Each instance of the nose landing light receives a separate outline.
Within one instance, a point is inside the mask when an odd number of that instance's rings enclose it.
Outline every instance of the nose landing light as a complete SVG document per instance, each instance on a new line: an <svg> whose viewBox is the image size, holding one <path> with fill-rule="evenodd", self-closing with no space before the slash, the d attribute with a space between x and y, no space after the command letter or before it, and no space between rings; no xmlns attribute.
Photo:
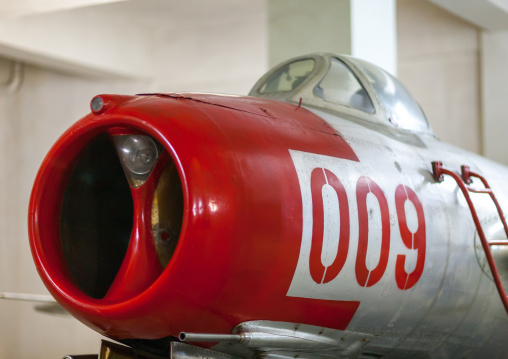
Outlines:
<svg viewBox="0 0 508 359"><path fill-rule="evenodd" d="M121 135L119 136L114 136L113 138L118 155L127 178L131 187L136 188L142 186L147 180L159 157L161 150L151 137L142 135Z"/></svg>

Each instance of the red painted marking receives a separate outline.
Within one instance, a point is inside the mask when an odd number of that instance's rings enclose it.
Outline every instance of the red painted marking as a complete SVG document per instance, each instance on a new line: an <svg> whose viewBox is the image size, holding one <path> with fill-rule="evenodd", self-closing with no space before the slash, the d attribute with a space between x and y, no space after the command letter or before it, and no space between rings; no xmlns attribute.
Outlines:
<svg viewBox="0 0 508 359"><path fill-rule="evenodd" d="M338 178L331 171L321 168L315 168L311 175L311 187L313 207L313 225L312 244L310 252L310 272L313 279L317 284L327 283L334 279L341 271L346 261L349 247L350 233L349 207L346 193L344 187ZM322 263L321 256L323 248L324 234L324 206L322 194L322 187L328 183L337 193L339 205L340 229L339 242L336 256L333 262L329 267L325 267Z"/></svg>
<svg viewBox="0 0 508 359"><path fill-rule="evenodd" d="M390 227L388 203L382 190L374 181L364 175L358 180L356 190L358 207L359 229L359 239L358 248L355 271L358 284L363 287L369 287L377 283L382 277L386 269L388 263L390 247ZM375 269L369 271L366 265L367 250L369 243L368 232L369 234L369 225L367 203L367 197L368 193L372 193L376 197L380 207L382 229L381 249L379 261Z"/></svg>
<svg viewBox="0 0 508 359"><path fill-rule="evenodd" d="M405 265L406 255L397 255L395 274L397 284L400 289L405 290L409 289L415 285L423 273L426 253L426 234L424 213L423 208L415 192L407 186L403 185L399 185L396 189L395 194L395 200L400 232L402 240L405 246L410 249L418 250L417 261L415 269L410 273L405 272ZM411 232L407 225L404 205L407 200L411 201L415 207L418 219L418 228L415 233Z"/></svg>

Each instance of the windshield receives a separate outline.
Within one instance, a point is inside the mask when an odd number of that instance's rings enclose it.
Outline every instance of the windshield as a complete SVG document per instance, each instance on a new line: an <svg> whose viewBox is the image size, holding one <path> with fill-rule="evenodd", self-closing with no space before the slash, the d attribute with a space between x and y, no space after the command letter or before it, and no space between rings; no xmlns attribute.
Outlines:
<svg viewBox="0 0 508 359"><path fill-rule="evenodd" d="M371 99L356 77L351 71L343 62L336 58L332 58L328 72L320 82L314 89L314 95L326 101L360 110L364 112L371 113L375 112Z"/></svg>
<svg viewBox="0 0 508 359"><path fill-rule="evenodd" d="M408 130L428 132L431 130L424 113L421 108L406 88L397 79L380 68L367 62L355 58L354 62L367 77L376 93L379 100L384 107L391 122L396 126Z"/></svg>
<svg viewBox="0 0 508 359"><path fill-rule="evenodd" d="M259 91L262 94L268 94L285 93L290 92L297 88L308 76L314 69L315 65L315 60L311 59L303 59L291 63L283 67L274 73L265 83Z"/></svg>

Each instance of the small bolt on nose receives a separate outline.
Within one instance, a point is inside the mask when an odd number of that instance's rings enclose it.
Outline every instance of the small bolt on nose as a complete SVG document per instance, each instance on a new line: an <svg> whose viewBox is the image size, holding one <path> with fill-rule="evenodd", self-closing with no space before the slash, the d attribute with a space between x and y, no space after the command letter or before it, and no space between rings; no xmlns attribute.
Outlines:
<svg viewBox="0 0 508 359"><path fill-rule="evenodd" d="M104 105L104 100L99 96L97 96L93 98L91 102L91 109L93 113L97 113L101 111L103 109Z"/></svg>
<svg viewBox="0 0 508 359"><path fill-rule="evenodd" d="M92 112L100 112L100 111L104 105L104 100L99 96L95 96L90 104L90 106L92 110Z"/></svg>

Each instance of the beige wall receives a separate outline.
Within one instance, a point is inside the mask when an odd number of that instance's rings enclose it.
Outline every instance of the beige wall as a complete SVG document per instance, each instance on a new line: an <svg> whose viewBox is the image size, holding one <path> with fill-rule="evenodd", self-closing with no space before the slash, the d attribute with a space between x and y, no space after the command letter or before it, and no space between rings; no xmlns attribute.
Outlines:
<svg viewBox="0 0 508 359"><path fill-rule="evenodd" d="M268 54L270 67L294 57L316 52L326 52L349 55L363 59L380 66L391 73L396 74L396 51L395 0L268 0Z"/></svg>
<svg viewBox="0 0 508 359"><path fill-rule="evenodd" d="M480 116L481 115L479 73L479 32L477 28L427 1L405 0L397 0L398 77L409 89L420 103L438 137L442 140L475 152L482 152Z"/></svg>
<svg viewBox="0 0 508 359"><path fill-rule="evenodd" d="M351 54L351 9L350 0L268 0L269 26L268 51L270 67L293 57L299 56L314 52L327 52L343 54Z"/></svg>
<svg viewBox="0 0 508 359"><path fill-rule="evenodd" d="M484 154L488 157L507 165L508 165L508 142L505 137L508 132L507 104L508 92L508 73L507 69L508 59L508 30L495 32L484 32L481 37L482 49L482 92L483 114L483 135L485 140L483 144Z"/></svg>
<svg viewBox="0 0 508 359"><path fill-rule="evenodd" d="M165 92L173 91L210 92L246 95L260 76L267 70L268 52L266 45L267 41L267 14L265 2L255 0L245 1L238 3L237 8L229 7L229 12L211 16L196 17L188 16L174 19L167 26L156 28L154 36L154 56L155 76L152 82L153 90ZM230 0L232 4L238 0Z"/></svg>

